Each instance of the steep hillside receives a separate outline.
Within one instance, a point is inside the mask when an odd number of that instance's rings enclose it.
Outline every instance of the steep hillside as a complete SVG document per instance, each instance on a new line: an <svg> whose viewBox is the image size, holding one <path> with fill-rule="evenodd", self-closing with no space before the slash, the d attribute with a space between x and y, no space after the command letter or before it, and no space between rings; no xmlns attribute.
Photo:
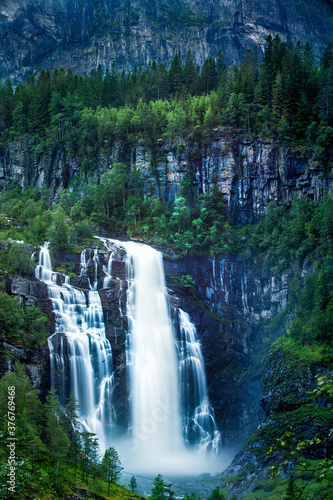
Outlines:
<svg viewBox="0 0 333 500"><path fill-rule="evenodd" d="M310 41L316 57L320 56L323 48L331 38L333 22L333 4L327 0L301 0L290 2L272 0L268 3L262 0L211 0L207 1L179 0L116 0L4 0L0 6L0 77L11 77L15 82L29 74L39 72L42 67L70 67L76 72L87 72L101 64L103 69L110 67L111 61L115 60L118 68L133 69L134 65L147 65L148 61L161 58L162 62L169 62L178 50L185 56L188 49L192 48L196 63L201 64L208 55L215 55L220 48L228 63L239 62L247 50L257 45L262 49L268 34L279 34L284 41L291 43Z"/></svg>

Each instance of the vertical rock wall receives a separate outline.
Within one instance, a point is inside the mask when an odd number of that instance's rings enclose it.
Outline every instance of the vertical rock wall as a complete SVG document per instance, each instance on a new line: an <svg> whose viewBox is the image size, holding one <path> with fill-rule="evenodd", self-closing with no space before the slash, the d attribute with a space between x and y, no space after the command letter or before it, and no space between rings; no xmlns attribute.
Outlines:
<svg viewBox="0 0 333 500"><path fill-rule="evenodd" d="M217 183L227 202L230 213L238 223L253 223L258 221L265 213L270 200L279 203L304 196L318 201L326 191L332 192L332 165L325 165L308 156L304 157L300 152L293 152L290 148L280 147L271 140L254 140L236 135L229 135L225 132L216 130L210 145L193 142L179 148L167 144L160 140L158 147L160 160L156 160L152 168L152 151L141 146L118 141L112 149L106 148L96 150L95 162L93 175L97 177L110 170L115 162L126 162L131 169L135 163L143 175L145 195L149 197L152 185L155 194L166 201L174 200L181 193L181 183L188 171L192 170L195 175L194 186L198 195L209 191L213 183L213 174L217 174ZM83 157L68 153L63 145L52 146L45 153L34 154L35 145L28 141L10 143L7 148L0 151L0 189L7 188L14 180L24 187L31 185L51 187L51 194L54 198L59 187L67 188L69 184L78 174L83 175Z"/></svg>

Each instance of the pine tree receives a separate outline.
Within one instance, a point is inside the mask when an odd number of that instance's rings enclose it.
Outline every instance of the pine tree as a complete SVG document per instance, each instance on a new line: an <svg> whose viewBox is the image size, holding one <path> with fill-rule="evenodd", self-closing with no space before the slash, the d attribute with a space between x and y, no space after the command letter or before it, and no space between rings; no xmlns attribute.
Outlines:
<svg viewBox="0 0 333 500"><path fill-rule="evenodd" d="M69 452L69 459L74 466L74 474L76 477L77 470L77 466L79 462L79 459L83 452L81 435L79 431L75 429L75 431L71 433L70 437Z"/></svg>
<svg viewBox="0 0 333 500"><path fill-rule="evenodd" d="M116 483L119 478L121 474L122 469L120 460L117 452L114 447L109 447L105 452L102 461L102 467L104 470L108 483L108 496L110 493L110 484Z"/></svg>
<svg viewBox="0 0 333 500"><path fill-rule="evenodd" d="M7 135L12 124L13 98L13 90L12 85L10 80L8 80L5 86L0 89L0 133L4 139L7 138Z"/></svg>
<svg viewBox="0 0 333 500"><path fill-rule="evenodd" d="M52 213L52 223L47 232L47 236L50 243L50 246L54 252L62 251L66 249L68 244L69 230L70 229L66 221L66 215L62 207L58 206Z"/></svg>
<svg viewBox="0 0 333 500"><path fill-rule="evenodd" d="M81 433L82 445L81 463L82 475L82 480L88 483L89 474L93 473L94 464L96 448L96 434L88 432L84 431L86 432Z"/></svg>
<svg viewBox="0 0 333 500"><path fill-rule="evenodd" d="M224 500L225 497L224 496L222 492L220 491L219 487L216 487L213 491L211 495L208 498L208 500Z"/></svg>
<svg viewBox="0 0 333 500"><path fill-rule="evenodd" d="M169 71L170 92L173 94L179 93L182 89L183 85L183 70L181 62L180 54L181 53L177 52L174 57L174 58L171 63L171 64Z"/></svg>
<svg viewBox="0 0 333 500"><path fill-rule="evenodd" d="M199 92L208 94L211 91L217 89L218 79L218 74L216 68L215 59L210 55L205 61L202 67L199 80Z"/></svg>
<svg viewBox="0 0 333 500"><path fill-rule="evenodd" d="M135 476L132 476L130 480L130 486L131 490L133 493L137 492L137 482Z"/></svg>
<svg viewBox="0 0 333 500"><path fill-rule="evenodd" d="M167 497L165 497L169 500L174 500L175 498L175 494L173 490L172 492L172 485L173 484L169 483L165 485L165 489Z"/></svg>
<svg viewBox="0 0 333 500"><path fill-rule="evenodd" d="M45 129L48 125L50 120L50 113L49 109L51 98L51 76L48 68L45 72L44 68L41 73L35 86L32 101L31 101L29 113L31 118L31 124L32 130L35 134L35 132L44 133Z"/></svg>
<svg viewBox="0 0 333 500"><path fill-rule="evenodd" d="M63 466L69 450L69 442L68 437L65 431L65 424L64 415L62 411L60 401L54 388L51 388L46 399L45 407L46 411L45 413L46 425L45 430L46 440L50 454L50 459L55 475L54 480L56 485L57 485L60 473Z"/></svg>
<svg viewBox="0 0 333 500"><path fill-rule="evenodd" d="M184 69L184 83L185 89L190 95L194 95L196 91L197 87L197 79L198 77L196 69L193 58L193 55L191 50L189 50L186 55Z"/></svg>
<svg viewBox="0 0 333 500"><path fill-rule="evenodd" d="M148 500L165 500L167 499L166 492L166 486L164 482L163 478L161 474L160 474L155 478L151 491L151 495Z"/></svg>
<svg viewBox="0 0 333 500"><path fill-rule="evenodd" d="M284 498L284 500L298 500L300 496L300 491L298 487L296 485L295 477L292 473L289 478L288 483L286 490L286 494Z"/></svg>
<svg viewBox="0 0 333 500"><path fill-rule="evenodd" d="M67 402L65 410L65 414L68 420L68 433L69 435L77 429L80 425L78 420L79 412L79 405L77 399L72 391L71 391Z"/></svg>

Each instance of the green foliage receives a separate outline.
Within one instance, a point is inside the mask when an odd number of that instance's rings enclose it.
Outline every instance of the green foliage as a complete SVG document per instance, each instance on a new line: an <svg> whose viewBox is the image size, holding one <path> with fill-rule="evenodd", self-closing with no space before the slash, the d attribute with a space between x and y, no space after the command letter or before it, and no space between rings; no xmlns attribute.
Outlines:
<svg viewBox="0 0 333 500"><path fill-rule="evenodd" d="M31 275L34 270L34 263L31 258L31 254L27 248L20 244L11 243L11 245L5 246L0 249L0 272L5 273L12 274Z"/></svg>
<svg viewBox="0 0 333 500"><path fill-rule="evenodd" d="M220 491L219 487L216 487L213 491L211 495L208 498L208 500L224 500L225 498L224 494Z"/></svg>
<svg viewBox="0 0 333 500"><path fill-rule="evenodd" d="M51 224L47 231L46 237L50 243L50 250L56 253L61 251L65 251L68 247L69 241L69 234L70 228L66 221L66 215L62 207L58 206L52 213Z"/></svg>
<svg viewBox="0 0 333 500"><path fill-rule="evenodd" d="M177 5L177 2L170 4L164 1L160 4L160 13L157 17L157 24L164 26L171 26L178 29L185 26L203 26L206 21L205 15L196 12L192 10L186 5Z"/></svg>
<svg viewBox="0 0 333 500"><path fill-rule="evenodd" d="M52 469L52 474L50 478L54 484L56 488L59 488L61 477L61 473L65 466L65 459L68 453L69 441L65 428L66 424L64 415L62 411L60 402L55 390L52 388L46 398L45 411L45 416L46 426L45 424L46 441L47 447L50 454L50 462Z"/></svg>
<svg viewBox="0 0 333 500"><path fill-rule="evenodd" d="M108 482L108 495L110 490L110 484L116 483L120 477L122 469L120 460L117 452L114 447L109 447L105 452L102 461L101 465ZM131 487L135 484L132 480ZM134 491L134 489L131 490Z"/></svg>
<svg viewBox="0 0 333 500"><path fill-rule="evenodd" d="M319 67L315 66L310 46L301 47L298 43L293 49L279 38L268 36L264 56L260 64L257 49L248 51L240 65L235 65L228 69L220 52L214 57L208 56L200 69L195 66L191 50L184 57L177 52L167 69L163 64L149 63L145 70L135 68L132 73L118 72L115 65L103 75L100 67L86 76L73 76L72 71L56 70L51 74L43 69L36 81L30 77L25 85L19 84L14 91L9 81L0 90L0 107L3 111L1 136L3 140L10 140L24 136L34 136L40 148L62 141L67 149L72 151L77 145L88 161L93 158L97 147L111 146L117 139L130 140L151 147L158 138L164 138L172 144L178 138L208 140L212 130L219 126L229 126L246 133L272 134L284 143L294 143L314 149L318 158L325 159L333 144L333 94L332 83L333 61L329 44ZM201 25L203 17L186 6L161 2L157 23L172 25ZM86 176L89 169L88 164L84 168Z"/></svg>
<svg viewBox="0 0 333 500"><path fill-rule="evenodd" d="M72 393L68 400L65 411L61 407L57 394L52 388L46 396L46 402L42 404L25 371L25 367L17 361L14 371L5 373L0 379L0 496L4 499L17 498L28 500L36 496L36 490L41 498L62 498L72 493L73 485L81 490L87 490L87 486L78 480L77 469L86 482L91 476L96 484L96 494L107 495L108 486L104 478L105 468L100 462L98 452L98 442L92 433L80 432L77 414L79 409L75 398ZM15 495L9 493L7 484L9 470L8 457L8 444L12 443L10 432L15 432L16 439L15 444L16 466L15 475ZM125 489L111 485L110 490L111 497L115 499L130 498L140 498ZM15 431L8 416L8 407L9 395L14 402L15 412ZM117 459L117 454L114 450L113 458Z"/></svg>
<svg viewBox="0 0 333 500"><path fill-rule="evenodd" d="M132 476L130 480L130 487L132 492L136 492L137 490L137 482L135 476Z"/></svg>
<svg viewBox="0 0 333 500"><path fill-rule="evenodd" d="M326 422L325 409L322 404L330 405L333 400L333 381L326 376L318 378L318 387L308 392L311 400L319 403L315 408L311 403L300 407L298 411L303 420L292 419L289 423L295 424L277 438L265 432L267 441L273 441L267 453L269 456L278 452L284 457L284 462L279 465L273 465L269 467L272 475L276 476L288 468L293 470L286 485L284 500L288 500L308 498L326 498L325 494L321 496L327 489L331 489L333 484L332 465L332 460L330 456L320 460L312 460L303 457L311 455L318 445L326 447L332 431L327 425L331 426L333 421L329 418ZM290 413L279 413L274 416L275 421L287 421ZM311 429L311 433L314 437L302 440L302 434L306 435L302 426ZM300 482L298 478L304 479Z"/></svg>
<svg viewBox="0 0 333 500"><path fill-rule="evenodd" d="M1 337L8 340L22 343L27 346L39 348L38 346L45 343L47 334L46 329L46 325L48 321L47 317L43 314L39 308L32 305L21 306L20 299L17 297L13 297L4 292L0 291L0 333Z"/></svg>
<svg viewBox="0 0 333 500"><path fill-rule="evenodd" d="M153 483L151 490L151 495L148 500L165 500L167 499L166 492L166 485L161 474L158 474Z"/></svg>
<svg viewBox="0 0 333 500"><path fill-rule="evenodd" d="M23 327L24 323L24 312L20 305L20 302L18 298L14 298L10 296L4 292L0 292L0 326L1 336L7 338L11 340L19 339L21 331Z"/></svg>
<svg viewBox="0 0 333 500"><path fill-rule="evenodd" d="M197 294L195 287L195 282L192 276L183 274L180 278L176 276L173 276L172 278L175 284L180 287L184 289L193 296L196 296Z"/></svg>

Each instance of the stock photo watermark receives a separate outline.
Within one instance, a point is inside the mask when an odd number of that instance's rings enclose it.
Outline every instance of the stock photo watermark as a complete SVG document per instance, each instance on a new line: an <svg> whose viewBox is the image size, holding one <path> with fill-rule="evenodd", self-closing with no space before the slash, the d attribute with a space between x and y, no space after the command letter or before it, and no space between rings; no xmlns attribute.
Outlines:
<svg viewBox="0 0 333 500"><path fill-rule="evenodd" d="M9 483L8 490L14 493L16 485L16 441L17 439L15 434L16 430L16 419L15 392L15 386L9 386L8 389L8 432L9 436L8 438L9 444L7 444L8 450L9 451L8 462L9 470L7 483Z"/></svg>
<svg viewBox="0 0 333 500"><path fill-rule="evenodd" d="M144 418L142 420L139 428L134 430L133 439L131 445L131 452L135 451L139 449L141 444L149 439L157 430L161 424L167 421L169 417L172 412L177 411L177 405L171 403L167 400L163 401L157 400L154 406L154 409L151 415Z"/></svg>

